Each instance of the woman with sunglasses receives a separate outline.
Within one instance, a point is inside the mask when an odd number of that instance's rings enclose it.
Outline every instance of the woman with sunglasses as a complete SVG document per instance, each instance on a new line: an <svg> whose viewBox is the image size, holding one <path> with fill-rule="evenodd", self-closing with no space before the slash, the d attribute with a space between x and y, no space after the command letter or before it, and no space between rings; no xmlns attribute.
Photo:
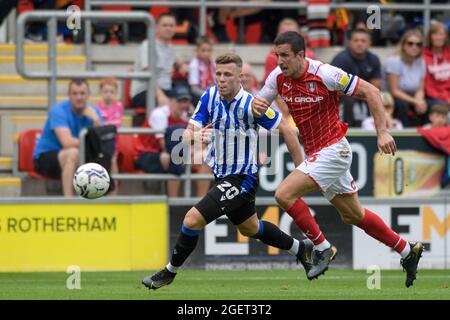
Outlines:
<svg viewBox="0 0 450 320"><path fill-rule="evenodd" d="M399 119L405 127L409 127L420 126L428 122L427 110L427 106L424 95L424 81L426 69L424 60L422 56L423 37L420 31L414 29L406 32L402 37L398 45L397 54L388 58L386 62L385 69L386 78L389 91L395 99L395 106L394 117Z"/></svg>
<svg viewBox="0 0 450 320"><path fill-rule="evenodd" d="M450 105L450 52L449 35L445 25L439 21L431 25L427 37L427 46L424 51L424 58L426 62L427 70L426 68L425 89L428 105L441 104L445 104Z"/></svg>

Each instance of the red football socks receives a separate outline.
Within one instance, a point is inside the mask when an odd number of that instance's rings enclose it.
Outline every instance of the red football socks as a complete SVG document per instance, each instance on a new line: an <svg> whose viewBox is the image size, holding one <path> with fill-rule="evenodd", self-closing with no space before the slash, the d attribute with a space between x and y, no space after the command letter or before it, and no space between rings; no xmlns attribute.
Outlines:
<svg viewBox="0 0 450 320"><path fill-rule="evenodd" d="M362 221L356 226L364 230L367 234L388 246L392 248L397 252L401 254L407 245L407 241L402 238L384 223L384 222L379 216L367 209L365 209L365 214Z"/></svg>
<svg viewBox="0 0 450 320"><path fill-rule="evenodd" d="M293 219L296 224L299 228L315 245L319 245L325 241L325 237L321 231L318 225L312 215L307 205L303 200L297 199L295 203L286 211Z"/></svg>

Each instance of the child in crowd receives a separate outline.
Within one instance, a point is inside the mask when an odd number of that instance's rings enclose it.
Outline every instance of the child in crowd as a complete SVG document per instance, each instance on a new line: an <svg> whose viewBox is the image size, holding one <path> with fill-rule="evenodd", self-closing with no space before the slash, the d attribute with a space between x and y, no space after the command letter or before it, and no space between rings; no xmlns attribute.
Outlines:
<svg viewBox="0 0 450 320"><path fill-rule="evenodd" d="M104 121L104 125L113 125L117 128L120 126L124 110L123 104L120 101L116 100L118 93L118 81L114 78L106 78L101 80L100 85L100 92L102 97L102 101L97 103L97 106L101 113L103 117ZM115 174L119 172L118 168L117 157L117 147L116 151L113 156L112 161L111 170L111 174ZM117 194L118 187L116 182L116 187L114 191L109 194Z"/></svg>
<svg viewBox="0 0 450 320"><path fill-rule="evenodd" d="M386 112L387 126L389 130L400 130L404 128L400 120L393 118L394 108L394 100L392 96L389 92L381 92L381 100ZM369 130L375 130L375 123L373 117L369 117L362 122L362 129Z"/></svg>
<svg viewBox="0 0 450 320"><path fill-rule="evenodd" d="M208 87L214 84L215 69L215 65L212 58L213 46L211 40L206 36L202 36L197 39L197 43L196 56L191 62L189 68L189 85L191 86L191 90L193 94L198 99Z"/></svg>
<svg viewBox="0 0 450 320"><path fill-rule="evenodd" d="M447 126L448 122L448 106L444 104L433 104L431 108L429 115L429 121L431 122L423 126L423 128L436 128L443 127Z"/></svg>

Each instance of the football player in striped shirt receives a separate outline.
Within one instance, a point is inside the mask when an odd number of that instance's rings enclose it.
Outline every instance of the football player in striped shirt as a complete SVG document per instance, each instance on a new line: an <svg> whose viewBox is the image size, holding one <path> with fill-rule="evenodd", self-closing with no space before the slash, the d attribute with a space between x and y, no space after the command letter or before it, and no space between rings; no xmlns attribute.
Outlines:
<svg viewBox="0 0 450 320"><path fill-rule="evenodd" d="M252 107L253 96L241 88L240 75L242 71L242 60L238 55L231 53L219 56L216 60L216 85L207 90L202 96L183 136L183 142L189 145L198 141L209 145L205 162L212 168L216 182L204 198L203 198L187 212L170 261L164 269L144 279L143 284L150 289L156 289L169 284L174 280L178 270L196 247L200 232L207 224L224 215L237 227L242 235L257 239L264 243L289 252L309 271L309 259L313 244L308 240L299 241L286 234L273 224L258 218L255 206L255 196L258 184L258 165L257 160L258 126L270 130L278 129L283 136L296 165L300 165L303 160L298 137L294 131L279 113L269 108L262 114L256 116Z"/></svg>

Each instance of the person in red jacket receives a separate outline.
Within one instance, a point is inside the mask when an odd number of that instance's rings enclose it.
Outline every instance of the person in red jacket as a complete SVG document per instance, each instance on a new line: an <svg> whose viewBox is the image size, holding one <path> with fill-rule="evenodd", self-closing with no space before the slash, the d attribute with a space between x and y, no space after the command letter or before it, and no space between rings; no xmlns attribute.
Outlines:
<svg viewBox="0 0 450 320"><path fill-rule="evenodd" d="M445 25L439 21L431 25L427 37L427 46L424 51L423 56L425 60L426 64L425 91L428 105L441 104L450 104L450 52L449 35Z"/></svg>

